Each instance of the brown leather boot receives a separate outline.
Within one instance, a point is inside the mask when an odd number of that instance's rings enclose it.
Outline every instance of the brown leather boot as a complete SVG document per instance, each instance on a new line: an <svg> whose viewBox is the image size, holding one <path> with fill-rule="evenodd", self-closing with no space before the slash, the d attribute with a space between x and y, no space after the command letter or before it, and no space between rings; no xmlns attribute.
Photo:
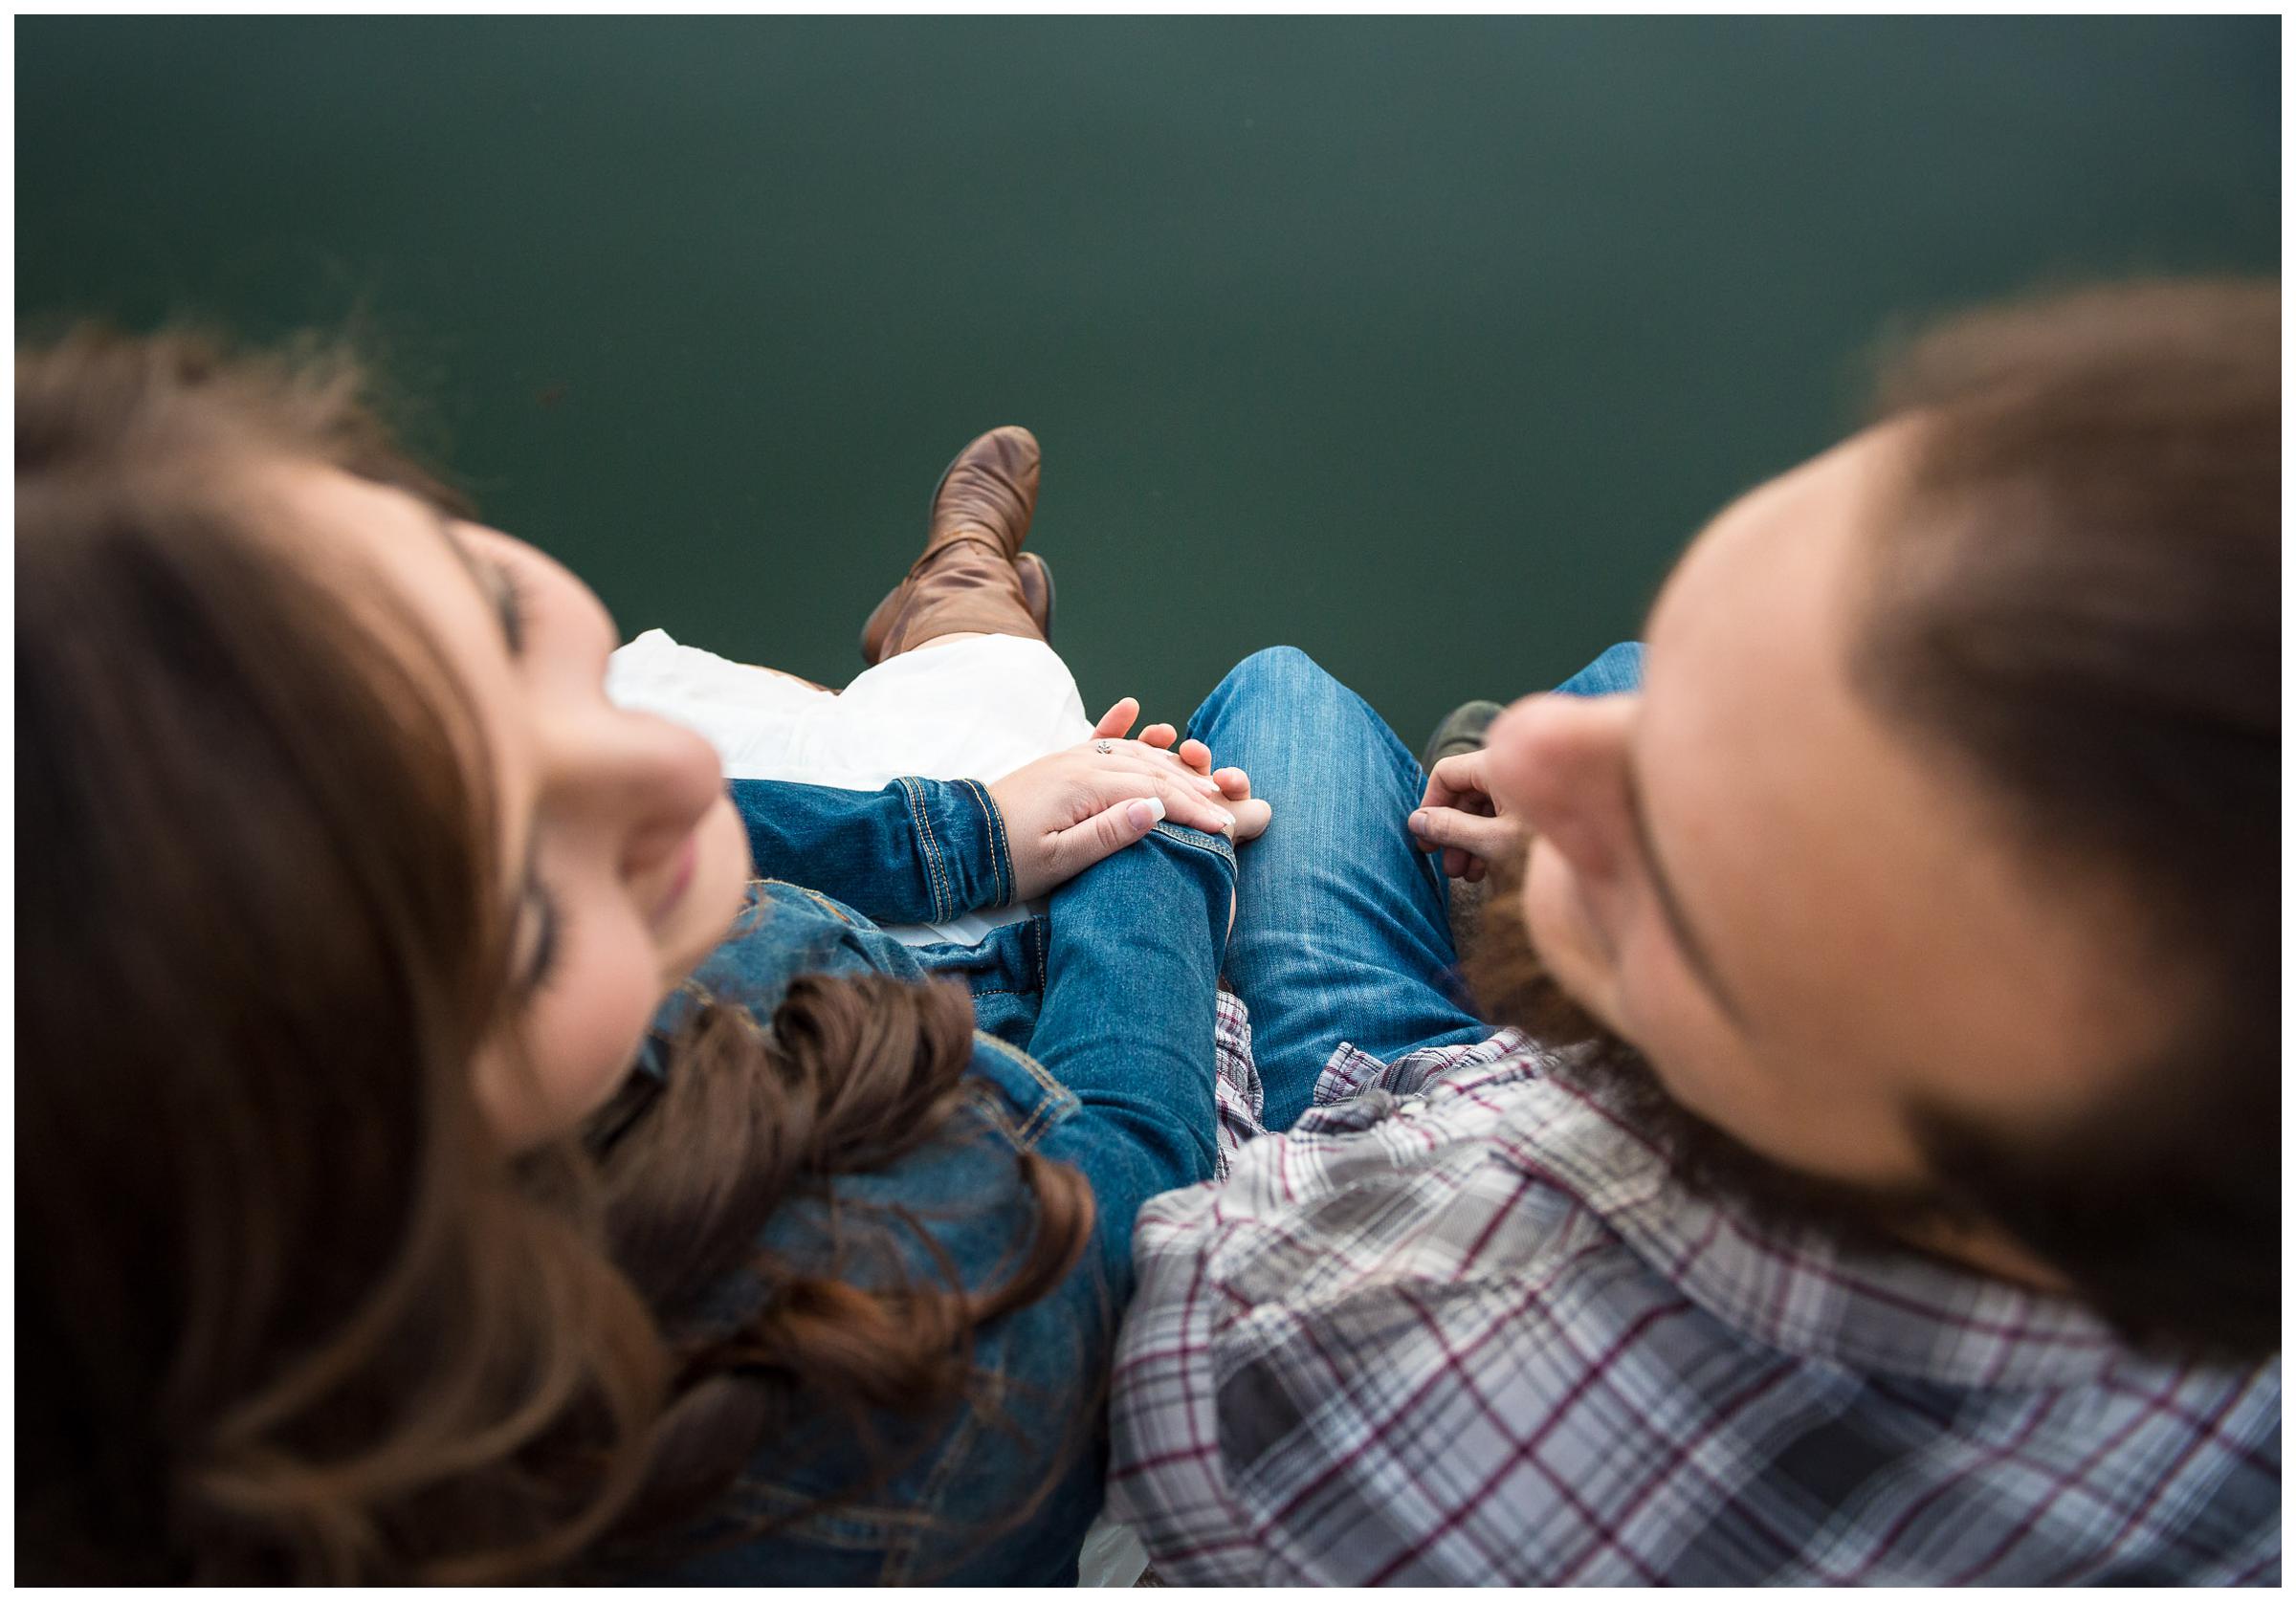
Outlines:
<svg viewBox="0 0 2296 1602"><path fill-rule="evenodd" d="M1033 552L1023 551L1014 560L1026 604L1041 637L1049 644L1051 636L1054 597L1053 582L1049 562Z"/></svg>
<svg viewBox="0 0 2296 1602"><path fill-rule="evenodd" d="M979 437L950 463L934 494L927 545L905 580L884 598L866 622L861 640L863 657L871 666L934 637L954 632L987 632L1049 640L1052 589L1048 565L1019 550L1031 519L1040 478L1041 453L1035 438L1025 428L1007 426Z"/></svg>

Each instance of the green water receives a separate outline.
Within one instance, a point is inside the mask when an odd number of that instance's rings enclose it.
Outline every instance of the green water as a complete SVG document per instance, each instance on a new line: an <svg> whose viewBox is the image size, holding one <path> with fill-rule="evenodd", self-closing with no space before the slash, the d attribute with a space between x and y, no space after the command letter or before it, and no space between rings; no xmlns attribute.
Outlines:
<svg viewBox="0 0 2296 1602"><path fill-rule="evenodd" d="M1888 316L2090 274L2279 267L2279 19L1817 20L24 20L16 24L18 317L199 315L256 333L359 319L432 406L425 434L497 522L556 553L596 585L621 620L836 684L855 669L858 622L915 552L931 483L956 447L993 423L1026 422L1048 448L1037 547L1059 573L1058 643L1095 704L1130 690L1175 717L1250 647L1296 643L1366 692L1411 743L1455 700L1539 688L1634 628L1672 554L1723 500L1828 443L1852 413L1855 356Z"/></svg>

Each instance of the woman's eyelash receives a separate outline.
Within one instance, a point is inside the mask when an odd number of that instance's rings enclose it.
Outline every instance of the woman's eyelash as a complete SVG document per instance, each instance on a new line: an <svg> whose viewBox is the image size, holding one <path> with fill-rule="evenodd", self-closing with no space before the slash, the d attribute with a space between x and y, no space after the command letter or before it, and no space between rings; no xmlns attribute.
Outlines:
<svg viewBox="0 0 2296 1602"><path fill-rule="evenodd" d="M493 565L497 576L498 602L506 642L513 656L523 654L531 610L528 594L515 568L506 562L497 561Z"/></svg>
<svg viewBox="0 0 2296 1602"><path fill-rule="evenodd" d="M538 932L525 980L525 988L530 994L548 988L555 976L563 942L563 920L559 902L542 887L537 886L531 890L529 899L538 922Z"/></svg>

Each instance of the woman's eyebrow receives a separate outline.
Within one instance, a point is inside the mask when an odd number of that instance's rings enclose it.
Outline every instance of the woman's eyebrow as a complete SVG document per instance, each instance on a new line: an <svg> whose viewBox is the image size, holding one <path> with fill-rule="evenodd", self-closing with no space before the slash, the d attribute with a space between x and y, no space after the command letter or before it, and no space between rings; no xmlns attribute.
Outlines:
<svg viewBox="0 0 2296 1602"><path fill-rule="evenodd" d="M537 860L541 831L529 827L522 852L522 865L511 917L514 931L522 920L519 911L534 904L542 907L535 948L520 980L529 989L535 988L539 976L548 968L560 929L555 908L541 891ZM522 648L512 601L507 598L498 580L491 578L455 531L453 517L442 508L431 506L435 527L496 616L502 629L506 650L515 657Z"/></svg>
<svg viewBox="0 0 2296 1602"><path fill-rule="evenodd" d="M1664 868L1648 821L1633 748L1630 744L1623 770L1627 807L1638 845L1664 918L1687 960L1725 1014L1747 1035L1755 1033L1730 987L1723 982L1705 944L1696 936Z"/></svg>
<svg viewBox="0 0 2296 1602"><path fill-rule="evenodd" d="M473 555L460 536L454 532L454 517L443 508L431 506L434 525L496 616L502 632L506 651L515 658L522 654L523 632L517 614L515 598L508 593L498 575L493 574Z"/></svg>

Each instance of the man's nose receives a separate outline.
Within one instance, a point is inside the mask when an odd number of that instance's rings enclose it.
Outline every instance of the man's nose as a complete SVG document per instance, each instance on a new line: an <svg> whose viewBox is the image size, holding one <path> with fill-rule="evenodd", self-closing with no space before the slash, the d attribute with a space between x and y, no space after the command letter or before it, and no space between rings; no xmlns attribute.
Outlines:
<svg viewBox="0 0 2296 1602"><path fill-rule="evenodd" d="M1601 874L1612 867L1627 823L1624 770L1636 698L1628 695L1584 697L1556 693L1527 697L1512 705L1493 723L1488 736L1491 793L1503 811L1516 815L1533 833L1546 837L1585 873Z"/></svg>

